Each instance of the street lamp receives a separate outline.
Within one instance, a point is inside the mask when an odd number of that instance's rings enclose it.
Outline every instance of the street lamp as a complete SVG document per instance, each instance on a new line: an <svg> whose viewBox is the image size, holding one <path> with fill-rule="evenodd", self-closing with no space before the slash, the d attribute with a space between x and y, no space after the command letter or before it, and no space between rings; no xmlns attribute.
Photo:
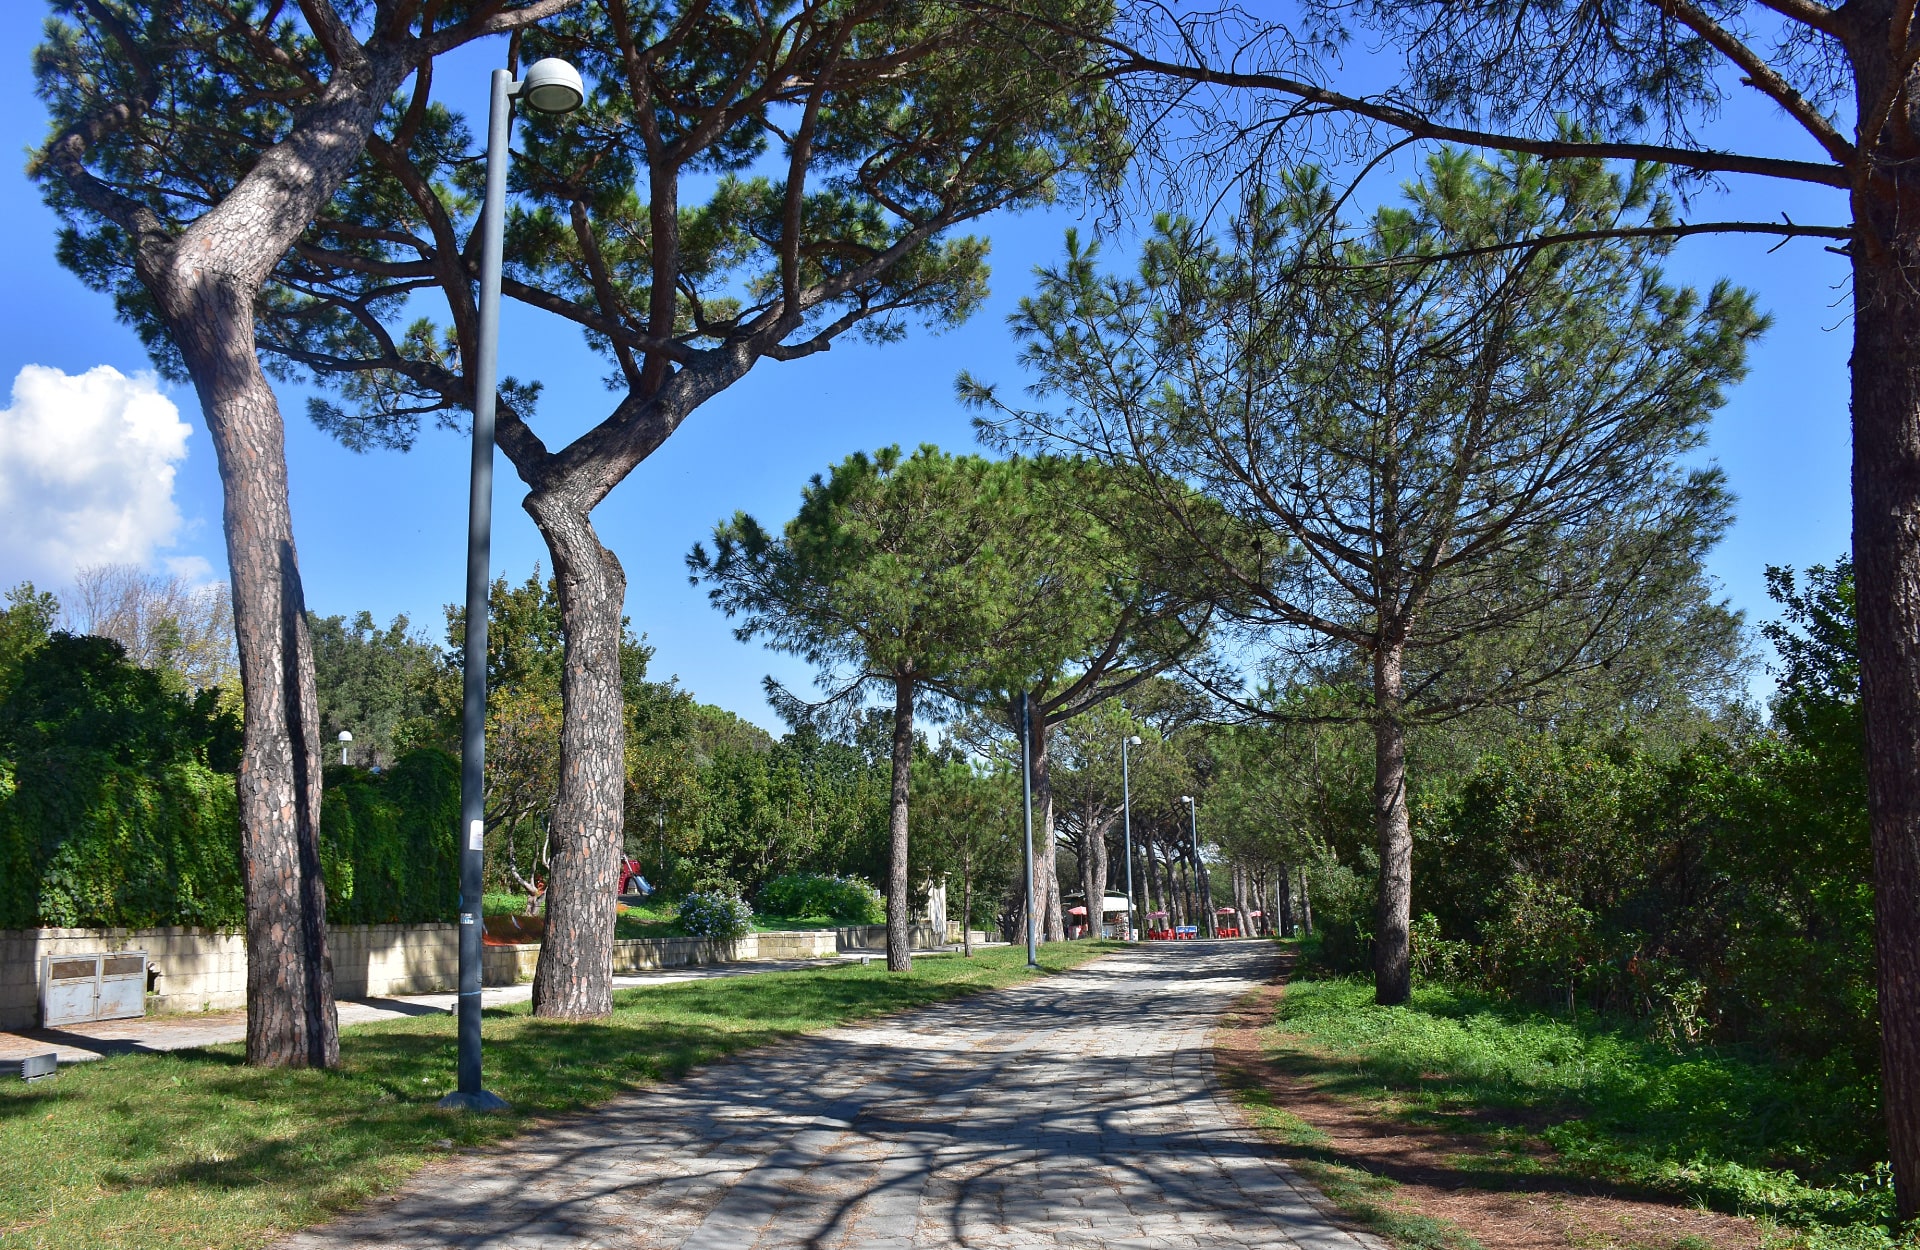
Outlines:
<svg viewBox="0 0 1920 1250"><path fill-rule="evenodd" d="M1123 830L1127 869L1127 895L1128 903L1127 926L1128 940L1138 941L1135 928L1136 906L1134 895L1133 862L1130 832L1130 783L1128 759L1128 745L1141 745L1142 739L1136 735L1122 738L1123 786Z"/></svg>
<svg viewBox="0 0 1920 1250"><path fill-rule="evenodd" d="M348 762L348 746L354 741L351 732L343 729L338 736L338 740L341 745L341 763L344 767Z"/></svg>
<svg viewBox="0 0 1920 1250"><path fill-rule="evenodd" d="M1023 691L1021 697L1021 730L1020 735L1023 769L1023 792L1025 827L1026 903L1026 924L1029 967L1038 967L1037 954L1037 926L1035 913L1034 864L1032 823L1030 695Z"/></svg>
<svg viewBox="0 0 1920 1250"><path fill-rule="evenodd" d="M1181 799L1189 808L1195 880L1194 887L1197 901L1205 917L1209 938L1217 936L1216 918L1213 914L1209 892L1203 888L1204 871L1197 834L1197 802L1193 796L1182 795Z"/></svg>
<svg viewBox="0 0 1920 1250"><path fill-rule="evenodd" d="M467 568L463 692L457 1089L440 1100L442 1107L480 1111L504 1110L507 1103L481 1086L482 932L486 673L492 482L505 198L513 99L519 99L536 112L560 115L578 108L585 99L581 74L567 62L550 57L534 63L518 81L504 68L492 72L486 173L482 215L477 350L472 379L474 391Z"/></svg>

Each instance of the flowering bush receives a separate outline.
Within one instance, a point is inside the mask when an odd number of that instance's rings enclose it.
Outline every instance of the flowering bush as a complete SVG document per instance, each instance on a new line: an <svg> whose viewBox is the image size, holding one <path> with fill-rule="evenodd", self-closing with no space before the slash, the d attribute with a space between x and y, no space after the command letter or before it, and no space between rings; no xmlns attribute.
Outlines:
<svg viewBox="0 0 1920 1250"><path fill-rule="evenodd" d="M689 893L681 902L679 911L680 923L686 933L693 936L720 939L740 938L752 930L753 910L745 901L734 895L713 891Z"/></svg>
<svg viewBox="0 0 1920 1250"><path fill-rule="evenodd" d="M885 920L883 899L872 885L859 877L806 873L781 875L766 884L760 892L760 905L764 911L781 916L830 919L846 924L877 924Z"/></svg>

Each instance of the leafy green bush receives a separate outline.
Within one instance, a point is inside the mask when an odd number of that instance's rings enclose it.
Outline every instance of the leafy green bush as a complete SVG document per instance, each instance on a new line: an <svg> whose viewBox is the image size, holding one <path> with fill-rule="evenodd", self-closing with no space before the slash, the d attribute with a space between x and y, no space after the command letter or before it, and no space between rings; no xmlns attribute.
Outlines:
<svg viewBox="0 0 1920 1250"><path fill-rule="evenodd" d="M239 838L232 769L237 756L239 723L212 692L186 693L165 675L130 664L121 645L106 639L55 633L28 639L5 657L0 703L0 928L180 925L229 927L244 921Z"/></svg>
<svg viewBox="0 0 1920 1250"><path fill-rule="evenodd" d="M239 723L212 692L188 693L166 675L132 665L117 642L55 633L4 658L0 683L0 928L190 926L231 929L245 924L244 895L234 769L238 756ZM438 751L420 751L383 774L329 769L322 810L321 851L332 923L451 920L457 910L458 766Z"/></svg>
<svg viewBox="0 0 1920 1250"><path fill-rule="evenodd" d="M829 919L850 925L878 924L885 920L884 904L878 890L859 877L810 873L792 873L775 878L762 889L759 898L761 912L802 919Z"/></svg>
<svg viewBox="0 0 1920 1250"><path fill-rule="evenodd" d="M404 923L454 920L458 911L459 762L443 752L429 748L407 753L392 768L379 774L336 766L328 768L322 806L321 854L328 895L328 914L331 923Z"/></svg>
<svg viewBox="0 0 1920 1250"><path fill-rule="evenodd" d="M753 910L745 901L735 896L717 892L694 892L685 896L680 905L680 923L685 932L692 936L720 939L733 939L742 937L752 931Z"/></svg>

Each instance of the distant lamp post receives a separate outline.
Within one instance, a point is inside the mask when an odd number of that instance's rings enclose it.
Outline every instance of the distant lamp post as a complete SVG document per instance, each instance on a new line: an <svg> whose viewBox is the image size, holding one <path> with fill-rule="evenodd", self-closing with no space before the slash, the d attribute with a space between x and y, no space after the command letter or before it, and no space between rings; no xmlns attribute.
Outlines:
<svg viewBox="0 0 1920 1250"><path fill-rule="evenodd" d="M1130 941L1138 940L1135 928L1136 903L1134 893L1133 858L1130 833L1130 782L1128 758L1128 747L1142 745L1140 736L1129 736L1122 739L1123 786L1123 831L1126 860L1127 903L1127 934Z"/></svg>
<svg viewBox="0 0 1920 1250"><path fill-rule="evenodd" d="M533 63L518 82L505 68L492 72L486 175L480 226L481 241L476 355L472 377L474 391L465 621L461 817L457 1089L440 1100L443 1107L481 1111L503 1110L508 1104L482 1087L481 1032L483 928L484 740L487 689L486 671L492 487L505 200L513 100L518 99L538 113L569 113L585 102L581 74L566 62L552 57Z"/></svg>
<svg viewBox="0 0 1920 1250"><path fill-rule="evenodd" d="M348 762L348 747L354 740L351 732L343 729L338 735L338 741L341 747L341 763L344 767Z"/></svg>

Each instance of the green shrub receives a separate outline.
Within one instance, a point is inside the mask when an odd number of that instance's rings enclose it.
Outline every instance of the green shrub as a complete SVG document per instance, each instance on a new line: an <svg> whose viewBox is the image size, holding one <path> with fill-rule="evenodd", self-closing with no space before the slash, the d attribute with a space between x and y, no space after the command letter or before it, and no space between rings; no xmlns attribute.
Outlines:
<svg viewBox="0 0 1920 1250"><path fill-rule="evenodd" d="M828 919L851 925L876 924L884 921L885 911L882 897L871 884L858 877L795 872L775 878L762 889L759 899L762 912L803 919Z"/></svg>
<svg viewBox="0 0 1920 1250"><path fill-rule="evenodd" d="M753 910L745 901L733 895L716 892L694 892L685 896L680 905L680 922L685 932L692 936L719 939L733 939L741 937L752 931Z"/></svg>
<svg viewBox="0 0 1920 1250"><path fill-rule="evenodd" d="M322 864L327 886L329 922L339 924L405 923L454 920L459 910L458 861L459 763L444 752L429 748L407 753L391 769L379 774L337 766L327 769L321 823Z"/></svg>
<svg viewBox="0 0 1920 1250"><path fill-rule="evenodd" d="M107 639L55 633L8 657L0 704L0 927L235 926L244 920L237 813L232 770L237 759L238 722L212 692L187 693L169 676L130 664L121 645Z"/></svg>
<svg viewBox="0 0 1920 1250"><path fill-rule="evenodd" d="M234 774L242 745L239 719L214 690L188 691L177 674L140 667L111 639L47 631L53 607L17 590L0 616L0 928L193 926L230 929L245 923L243 874ZM452 919L457 909L458 767L442 752L414 752L385 775L330 769L322 805L321 860L329 892L329 919L337 923Z"/></svg>

